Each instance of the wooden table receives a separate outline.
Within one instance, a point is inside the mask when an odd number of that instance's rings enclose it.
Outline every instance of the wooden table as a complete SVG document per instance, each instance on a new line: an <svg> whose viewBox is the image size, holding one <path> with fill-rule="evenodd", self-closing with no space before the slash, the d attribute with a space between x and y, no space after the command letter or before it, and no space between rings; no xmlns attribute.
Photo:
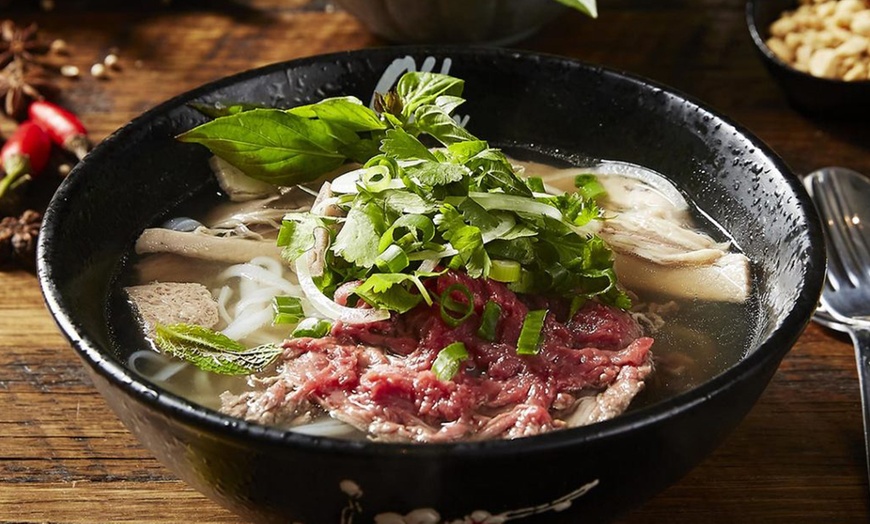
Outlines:
<svg viewBox="0 0 870 524"><path fill-rule="evenodd" d="M238 518L192 490L154 460L120 423L92 387L79 362L45 310L34 274L24 271L0 272L0 521L79 523L106 522L240 522ZM244 69L303 56L383 44L349 16L320 1L291 0L225 1L154 1L135 6L109 1L57 1L52 11L13 5L38 3L0 1L0 18L8 16L20 24L36 21L47 38L64 38L71 52L64 60L83 69L78 80L63 80L61 102L79 114L97 141L160 101L198 85ZM811 324L798 341L756 407L717 451L684 479L623 519L623 523L867 522L870 515L857 378L852 348L848 339ZM803 117L788 106L754 54L745 26L741 0L601 0L601 17L595 22L573 14L560 19L517 47L570 56L647 76L695 96L743 124L774 148L798 174L833 163L870 173L870 125L834 123ZM123 66L105 79L92 78L86 71L115 47ZM6 134L11 128L7 121L0 128Z"/></svg>

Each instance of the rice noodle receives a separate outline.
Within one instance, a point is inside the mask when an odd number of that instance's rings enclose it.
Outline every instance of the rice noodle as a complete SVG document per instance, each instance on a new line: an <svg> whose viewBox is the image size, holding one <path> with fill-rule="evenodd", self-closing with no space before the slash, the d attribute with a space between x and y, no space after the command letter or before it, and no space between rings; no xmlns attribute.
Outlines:
<svg viewBox="0 0 870 524"><path fill-rule="evenodd" d="M221 333L233 339L241 340L251 336L270 324L274 314L272 306L273 297L280 295L302 296L302 288L284 277L285 269L280 261L269 257L256 257L249 262L230 266L218 275L218 283L223 285L216 292L220 316L226 324ZM257 334L258 341L264 337Z"/></svg>
<svg viewBox="0 0 870 524"><path fill-rule="evenodd" d="M132 369L139 374L148 379L155 382L164 382L168 380L188 366L186 362L176 360L159 353L149 350L140 350L133 353L129 358L129 364ZM158 368L156 372L151 374L148 369L149 364Z"/></svg>

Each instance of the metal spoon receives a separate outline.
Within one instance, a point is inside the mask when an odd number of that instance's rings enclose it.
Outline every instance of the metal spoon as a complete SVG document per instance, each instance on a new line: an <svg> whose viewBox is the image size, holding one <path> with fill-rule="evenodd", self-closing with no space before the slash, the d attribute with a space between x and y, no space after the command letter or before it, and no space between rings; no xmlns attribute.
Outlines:
<svg viewBox="0 0 870 524"><path fill-rule="evenodd" d="M813 172L804 179L804 183L815 203L823 222L828 258L826 281L821 300L825 312L835 321L841 329L849 334L855 347L862 403L867 469L870 476L870 400L870 180L859 173L844 168L828 167Z"/></svg>

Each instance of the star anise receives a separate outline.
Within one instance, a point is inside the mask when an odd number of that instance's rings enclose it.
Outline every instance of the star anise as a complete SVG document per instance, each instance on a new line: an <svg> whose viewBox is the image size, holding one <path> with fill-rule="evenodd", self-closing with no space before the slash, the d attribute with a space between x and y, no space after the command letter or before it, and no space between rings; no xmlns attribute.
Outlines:
<svg viewBox="0 0 870 524"><path fill-rule="evenodd" d="M40 38L37 25L35 23L23 28L18 26L11 20L3 20L0 24L0 67L18 59L29 62L36 62L35 55L44 54L49 50L49 45Z"/></svg>
<svg viewBox="0 0 870 524"><path fill-rule="evenodd" d="M28 64L15 58L0 71L0 95L3 99L2 111L11 117L20 117L26 107L28 100L39 100L43 98L47 91L53 90L54 86L46 76L43 68L34 64Z"/></svg>

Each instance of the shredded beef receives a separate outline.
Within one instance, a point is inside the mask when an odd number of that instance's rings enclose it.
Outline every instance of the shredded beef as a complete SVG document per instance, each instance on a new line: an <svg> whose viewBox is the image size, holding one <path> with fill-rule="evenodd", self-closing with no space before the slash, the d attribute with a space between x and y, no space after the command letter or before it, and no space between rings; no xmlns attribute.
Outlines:
<svg viewBox="0 0 870 524"><path fill-rule="evenodd" d="M422 305L403 315L394 315L389 320L363 325L336 324L329 336L320 339L300 338L285 341L283 359L276 376L260 380L256 388L239 396L224 394L223 409L228 413L260 423L292 424L316 407L380 440L432 442L529 436L559 428L606 420L624 411L651 371L651 338L644 337L638 323L626 312L591 301L569 318L566 301L537 297L526 302L501 283L485 279L471 279L462 273L450 272L429 281L433 294L442 295L453 283L468 287L474 302L472 317L454 328L443 322L437 306ZM538 355L517 355L516 347L522 323L530 307L548 309ZM439 351L452 342L463 342L471 356L452 380L439 380L430 369ZM492 299L502 308L495 340L489 342L476 334L485 304Z"/></svg>

